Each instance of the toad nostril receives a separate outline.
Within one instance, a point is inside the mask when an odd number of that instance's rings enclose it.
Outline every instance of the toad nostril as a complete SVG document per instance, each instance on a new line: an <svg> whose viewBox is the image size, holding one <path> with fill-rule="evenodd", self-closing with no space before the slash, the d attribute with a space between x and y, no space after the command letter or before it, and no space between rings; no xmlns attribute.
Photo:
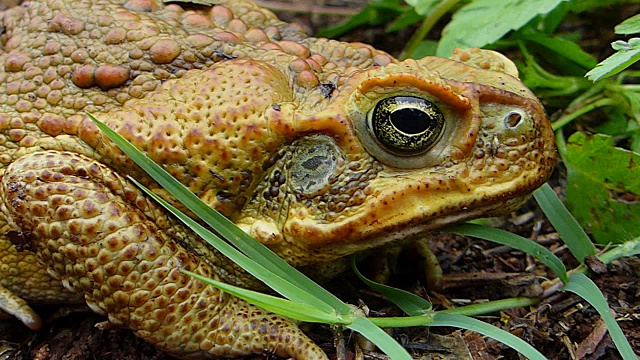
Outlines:
<svg viewBox="0 0 640 360"><path fill-rule="evenodd" d="M504 123L505 127L510 128L514 128L518 126L522 122L523 118L522 114L521 114L517 112L510 112L504 119Z"/></svg>

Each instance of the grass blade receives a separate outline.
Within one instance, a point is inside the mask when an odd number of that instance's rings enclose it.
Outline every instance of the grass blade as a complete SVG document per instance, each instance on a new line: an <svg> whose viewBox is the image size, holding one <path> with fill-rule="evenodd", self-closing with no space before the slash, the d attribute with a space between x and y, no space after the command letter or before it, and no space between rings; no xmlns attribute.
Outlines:
<svg viewBox="0 0 640 360"><path fill-rule="evenodd" d="M544 356L529 344L512 334L498 328L492 325L473 318L461 315L439 312L433 315L433 321L429 326L450 326L475 331L483 335L488 336L514 349L526 357L531 360L547 360Z"/></svg>
<svg viewBox="0 0 640 360"><path fill-rule="evenodd" d="M547 266L560 278L563 283L566 283L568 280L566 268L563 262L549 250L531 240L503 230L469 223L458 224L445 227L440 230L462 235L475 237L487 240L514 248L519 250L534 257Z"/></svg>
<svg viewBox="0 0 640 360"><path fill-rule="evenodd" d="M592 242L584 230L577 222L562 203L547 183L546 183L534 192L534 196L543 211L573 255L583 264L585 256L596 255L596 249Z"/></svg>
<svg viewBox="0 0 640 360"><path fill-rule="evenodd" d="M599 255L600 260L607 264L608 264L615 260L620 258L629 256L640 255L640 237L637 237L622 244L617 245L613 248Z"/></svg>
<svg viewBox="0 0 640 360"><path fill-rule="evenodd" d="M574 273L569 276L569 282L565 285L564 289L574 293L581 297L591 304L598 312L604 321L611 336L611 337L624 360L637 360L638 358L635 354L620 327L611 313L608 305L600 289L586 276L580 273Z"/></svg>
<svg viewBox="0 0 640 360"><path fill-rule="evenodd" d="M220 282L198 274L189 271L183 270L183 272L204 282L266 310L275 313L300 321L338 325L346 325L353 322L353 316L347 316L338 315L335 311L327 312L321 310L313 306L288 300L270 295Z"/></svg>
<svg viewBox="0 0 640 360"><path fill-rule="evenodd" d="M352 269L358 278L371 288L382 294L406 313L411 316L420 316L432 309L432 305L426 300L412 293L376 282L368 279L360 273L357 267L354 256L352 256L350 260Z"/></svg>
<svg viewBox="0 0 640 360"><path fill-rule="evenodd" d="M412 358L406 350L388 334L379 327L374 324L366 318L362 317L356 317L353 323L346 326L348 328L360 333L372 342L393 360L412 360Z"/></svg>

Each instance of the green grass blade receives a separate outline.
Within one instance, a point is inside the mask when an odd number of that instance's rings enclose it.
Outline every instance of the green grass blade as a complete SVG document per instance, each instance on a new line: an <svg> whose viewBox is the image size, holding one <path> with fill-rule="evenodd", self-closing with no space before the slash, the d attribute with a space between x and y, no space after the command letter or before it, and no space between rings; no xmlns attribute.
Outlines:
<svg viewBox="0 0 640 360"><path fill-rule="evenodd" d="M483 335L488 336L514 349L526 357L530 360L547 360L544 356L529 344L523 340L511 334L492 325L473 318L468 317L461 315L438 312L433 317L433 321L429 326L450 326L475 331Z"/></svg>
<svg viewBox="0 0 640 360"><path fill-rule="evenodd" d="M441 230L461 235L476 237L512 247L533 256L552 270L561 280L565 284L568 280L566 268L562 261L548 249L528 239L504 230L468 223L447 226L439 230Z"/></svg>
<svg viewBox="0 0 640 360"><path fill-rule="evenodd" d="M332 294L318 285L284 261L270 250L242 231L234 224L216 211L210 208L174 178L142 153L124 138L91 115L87 114L95 124L124 152L172 195L177 198L190 210L217 231L220 235L254 260L268 268L279 277L292 283L312 294L318 299L335 309L340 313L346 313L350 311L349 307Z"/></svg>
<svg viewBox="0 0 640 360"><path fill-rule="evenodd" d="M396 288L375 282L367 278L358 271L354 256L350 258L352 268L358 278L371 288L382 294L406 313L411 316L420 316L432 309L432 305L426 300L412 293Z"/></svg>
<svg viewBox="0 0 640 360"><path fill-rule="evenodd" d="M346 326L348 328L358 332L374 343L381 350L393 360L412 360L412 358L406 350L388 334L379 327L374 324L366 318L360 317L356 317L353 323Z"/></svg>
<svg viewBox="0 0 640 360"><path fill-rule="evenodd" d="M596 249L592 242L581 226L577 222L558 198L549 185L546 183L534 192L534 196L543 211L573 255L583 264L585 256L596 255Z"/></svg>
<svg viewBox="0 0 640 360"><path fill-rule="evenodd" d="M598 256L600 260L607 264L611 263L611 262L620 258L629 256L640 255L640 236L635 238L618 245L603 253Z"/></svg>
<svg viewBox="0 0 640 360"><path fill-rule="evenodd" d="M217 249L223 254L239 265L245 270L269 286L274 290L287 298L294 301L317 307L320 310L327 312L333 312L334 308L307 292L300 289L286 280L280 277L261 264L252 260L225 242L216 235L205 228L190 217L186 215L157 195L152 192L134 179L129 178L149 196L170 212L191 229L199 236Z"/></svg>
<svg viewBox="0 0 640 360"><path fill-rule="evenodd" d="M299 303L259 292L238 287L214 280L204 276L184 270L183 272L189 275L226 292L232 295L271 312L279 314L299 321L339 325L346 325L353 322L353 316L346 316L338 315L335 311L327 312L321 310L315 307L303 303Z"/></svg>
<svg viewBox="0 0 640 360"><path fill-rule="evenodd" d="M586 300L596 309L603 319L612 338L623 359L628 360L637 360L638 358L635 354L620 327L611 313L608 305L603 295L597 286L586 276L580 273L574 273L569 276L569 282L565 284L564 289L574 293Z"/></svg>

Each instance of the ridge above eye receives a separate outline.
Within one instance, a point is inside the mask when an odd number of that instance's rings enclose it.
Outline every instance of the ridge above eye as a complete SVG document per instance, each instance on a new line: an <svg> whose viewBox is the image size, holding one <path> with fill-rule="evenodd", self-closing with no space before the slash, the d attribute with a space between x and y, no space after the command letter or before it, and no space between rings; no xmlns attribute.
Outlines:
<svg viewBox="0 0 640 360"><path fill-rule="evenodd" d="M431 101L417 97L407 96L394 96L381 99L369 114L367 123L368 127L377 143L391 153L402 156L418 155L428 150L439 138L443 131L444 123L444 116L438 107Z"/></svg>

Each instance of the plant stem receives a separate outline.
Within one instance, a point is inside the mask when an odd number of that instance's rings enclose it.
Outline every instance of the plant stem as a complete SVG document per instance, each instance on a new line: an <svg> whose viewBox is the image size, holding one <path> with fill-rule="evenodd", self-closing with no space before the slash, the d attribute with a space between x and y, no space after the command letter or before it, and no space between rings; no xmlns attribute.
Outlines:
<svg viewBox="0 0 640 360"><path fill-rule="evenodd" d="M608 264L617 259L624 257L636 255L640 252L640 236L633 239L628 241L627 241L600 255L598 257L603 263Z"/></svg>
<svg viewBox="0 0 640 360"><path fill-rule="evenodd" d="M573 99L570 104L566 107L565 112L571 112L587 103L589 103L603 96L598 95L603 92L607 86L611 85L612 81L602 81L594 83L591 87L586 89L581 95Z"/></svg>
<svg viewBox="0 0 640 360"><path fill-rule="evenodd" d="M484 303L469 305L457 308L438 311L443 313L463 315L469 316L484 315L501 311L506 309L517 308L521 308L537 304L540 300L536 298L519 297L515 298L497 300Z"/></svg>
<svg viewBox="0 0 640 360"><path fill-rule="evenodd" d="M367 317L367 319L376 325L383 328L406 327L425 326L429 325L432 321L433 316L434 312L429 312L424 315L417 316L401 317L382 317L378 318L372 317Z"/></svg>
<svg viewBox="0 0 640 360"><path fill-rule="evenodd" d="M602 98L587 105L569 114L563 116L556 120L552 125L553 130L555 131L566 125L578 117L595 109L601 107L613 105L617 102L609 98Z"/></svg>
<svg viewBox="0 0 640 360"><path fill-rule="evenodd" d="M521 308L537 304L540 300L536 298L518 297L520 298L503 299L479 304L475 304L453 309L438 311L438 313L444 313L471 316L484 315L501 311L506 309L517 308ZM431 311L421 316L399 317L382 317L378 318L372 317L366 318L376 325L384 328L391 327L401 327L428 326L432 321L433 315L436 313Z"/></svg>
<svg viewBox="0 0 640 360"><path fill-rule="evenodd" d="M399 56L402 61L412 55L420 43L440 19L444 15L460 1L458 0L443 0L433 7L425 18L421 25L411 37L402 51Z"/></svg>
<svg viewBox="0 0 640 360"><path fill-rule="evenodd" d="M563 162L567 162L566 156L567 148L566 142L562 129L560 129L556 131L555 135L557 148L561 158Z"/></svg>

